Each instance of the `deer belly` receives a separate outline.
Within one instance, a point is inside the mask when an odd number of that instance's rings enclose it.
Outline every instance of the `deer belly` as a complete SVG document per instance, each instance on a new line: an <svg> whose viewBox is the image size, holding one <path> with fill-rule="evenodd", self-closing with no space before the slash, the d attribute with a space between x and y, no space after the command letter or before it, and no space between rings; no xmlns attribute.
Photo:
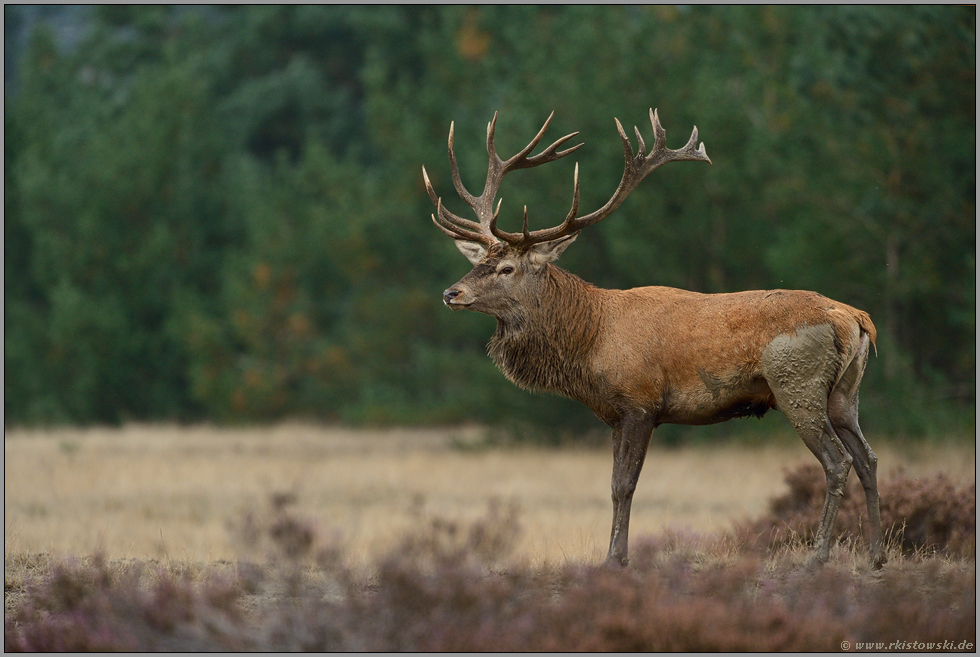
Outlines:
<svg viewBox="0 0 980 657"><path fill-rule="evenodd" d="M761 418L768 411L776 407L775 399L767 383L761 376L745 377L738 374L726 377L714 375L699 369L699 382L684 390L672 390L666 396L661 418L662 423L701 425L723 422L735 418L752 416Z"/></svg>

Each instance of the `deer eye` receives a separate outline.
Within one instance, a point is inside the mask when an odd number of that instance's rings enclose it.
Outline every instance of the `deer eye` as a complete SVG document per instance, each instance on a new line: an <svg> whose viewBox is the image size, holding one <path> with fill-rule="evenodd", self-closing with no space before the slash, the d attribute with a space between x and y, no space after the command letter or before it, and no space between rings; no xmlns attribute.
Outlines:
<svg viewBox="0 0 980 657"><path fill-rule="evenodd" d="M513 273L515 269L511 266L507 266L503 268L498 272L502 275L508 275Z"/></svg>

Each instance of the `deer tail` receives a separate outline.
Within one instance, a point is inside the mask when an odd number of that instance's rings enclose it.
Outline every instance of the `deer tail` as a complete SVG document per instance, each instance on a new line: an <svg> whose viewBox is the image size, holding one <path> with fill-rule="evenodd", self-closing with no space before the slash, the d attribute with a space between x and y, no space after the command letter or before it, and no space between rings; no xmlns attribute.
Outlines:
<svg viewBox="0 0 980 657"><path fill-rule="evenodd" d="M862 332L866 333L875 349L875 354L877 357L877 349L876 345L877 331L868 313L860 310L854 309L855 318Z"/></svg>

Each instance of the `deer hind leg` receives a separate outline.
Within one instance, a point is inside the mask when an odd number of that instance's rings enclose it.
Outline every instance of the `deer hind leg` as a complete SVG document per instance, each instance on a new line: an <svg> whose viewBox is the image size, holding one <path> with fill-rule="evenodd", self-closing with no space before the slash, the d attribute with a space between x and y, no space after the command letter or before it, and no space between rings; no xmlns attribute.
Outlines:
<svg viewBox="0 0 980 657"><path fill-rule="evenodd" d="M810 564L818 565L829 560L829 552L835 523L853 457L837 434L828 413L829 393L837 378L839 358L835 345L833 329L827 324L799 329L795 334L778 336L764 349L761 363L763 373L775 397L778 409L788 418L807 447L819 461L825 473L827 488L820 520L814 542L814 553Z"/></svg>
<svg viewBox="0 0 980 657"><path fill-rule="evenodd" d="M843 496L847 478L853 458L835 432L828 418L826 408L815 411L800 412L796 409L786 414L806 445L819 461L825 473L827 489L820 520L814 540L814 553L811 561L811 565L818 565L829 561L829 552L833 537L833 529ZM777 403L783 407L777 394Z"/></svg>
<svg viewBox="0 0 980 657"><path fill-rule="evenodd" d="M641 413L623 415L613 426L613 464L612 483L613 520L607 562L626 566L628 562L628 537L632 498L652 435L654 424L650 414Z"/></svg>
<svg viewBox="0 0 980 657"><path fill-rule="evenodd" d="M853 465L858 475L865 493L870 527L870 559L872 568L879 568L886 562L879 506L879 497L877 483L877 457L865 439L858 424L858 390L867 360L870 346L868 336L862 334L857 352L829 397L829 415L832 426L853 459Z"/></svg>

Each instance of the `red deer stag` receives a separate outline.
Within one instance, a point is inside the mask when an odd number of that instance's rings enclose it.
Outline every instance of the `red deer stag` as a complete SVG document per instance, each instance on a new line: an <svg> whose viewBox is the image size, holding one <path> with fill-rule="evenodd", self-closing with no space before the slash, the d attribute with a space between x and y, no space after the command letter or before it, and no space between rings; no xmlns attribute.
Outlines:
<svg viewBox="0 0 980 657"><path fill-rule="evenodd" d="M494 148L495 114L487 129L489 168L484 192L478 198L467 191L461 181L454 152L452 123L448 143L452 179L457 192L476 214L475 222L449 212L433 189L423 166L424 183L437 212L431 218L473 265L472 271L443 293L444 303L453 310L468 309L496 317L498 326L488 345L488 353L509 380L526 389L551 391L581 401L612 429L613 451L612 493L613 515L608 562L628 564L628 529L632 498L654 428L663 423L703 425L751 415L759 416L776 407L785 414L825 470L827 489L811 562L816 565L828 561L833 528L852 462L864 488L871 528L870 551L872 565L879 568L885 561L876 477L877 459L858 426L858 388L877 332L867 313L809 291L775 290L704 294L659 286L620 290L599 289L552 264L583 229L608 217L646 176L665 163L685 160L710 162L695 128L687 144L677 151L666 148L665 133L654 110L649 112L655 141L649 155L639 130L636 156L619 120L615 120L625 153L625 168L620 184L606 205L579 218L579 182L576 164L571 209L560 226L529 232L526 206L522 233L505 232L496 226L501 203L492 208L502 177L511 171L552 162L577 150L583 144L557 150L578 132L564 136L535 156L530 155L549 127L551 116L527 146L504 162Z"/></svg>

